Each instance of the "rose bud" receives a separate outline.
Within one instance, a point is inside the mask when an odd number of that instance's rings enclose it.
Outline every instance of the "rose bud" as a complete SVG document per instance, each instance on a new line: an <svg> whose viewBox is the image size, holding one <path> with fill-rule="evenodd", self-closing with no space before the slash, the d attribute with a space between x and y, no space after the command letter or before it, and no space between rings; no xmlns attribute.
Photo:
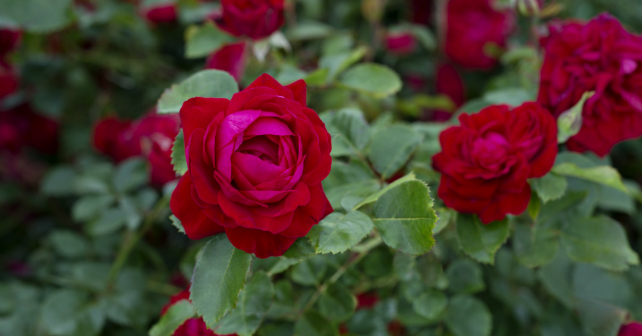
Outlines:
<svg viewBox="0 0 642 336"><path fill-rule="evenodd" d="M497 65L497 60L488 54L488 47L493 46L501 48L506 47L507 38L515 24L514 12L510 11L498 11L492 7L492 0L449 0L447 6L447 21L445 47L446 54L450 59L464 67L472 69L489 69Z"/></svg>
<svg viewBox="0 0 642 336"><path fill-rule="evenodd" d="M550 25L550 36L542 41L545 51L545 57L541 72L541 80L538 101L557 117L574 106L585 92L593 91L596 93L584 105L582 116L582 127L578 134L570 138L567 145L570 150L579 152L591 151L600 156L606 156L615 144L625 140L642 136L642 37L627 32L616 19L607 14L602 14L585 24L576 21L558 22Z"/></svg>
<svg viewBox="0 0 642 336"><path fill-rule="evenodd" d="M236 336L236 334L228 335L219 335L208 329L202 317L197 318L191 318L187 320L173 332L172 336ZM161 316L165 314L173 305L182 300L189 300L190 293L189 290L185 290L169 298L170 302L162 308Z"/></svg>
<svg viewBox="0 0 642 336"><path fill-rule="evenodd" d="M269 36L280 28L284 22L284 0L221 0L222 12L214 17L214 20L221 29L235 36L246 36L254 40L259 40Z"/></svg>
<svg viewBox="0 0 642 336"><path fill-rule="evenodd" d="M238 83L241 79L245 70L247 57L245 50L246 46L245 42L238 42L240 43L229 44L225 45L210 55L207 60L205 67L207 69L214 69L226 71L232 75Z"/></svg>
<svg viewBox="0 0 642 336"><path fill-rule="evenodd" d="M512 110L506 105L491 106L473 115L464 114L459 117L460 125L448 128L439 135L442 151L433 157L433 167L442 174L438 194L447 206L460 212L478 214L482 222L487 224L502 219L508 214L521 214L526 208L530 200L531 192L527 179L540 177L549 172L553 165L557 154L557 124L549 112L536 103L526 103Z"/></svg>
<svg viewBox="0 0 642 336"><path fill-rule="evenodd" d="M626 325L622 326L619 332L618 336L642 336L642 323L637 322L633 322Z"/></svg>
<svg viewBox="0 0 642 336"><path fill-rule="evenodd" d="M333 211L320 183L329 174L331 165L331 138L317 113L306 106L306 84L302 79L285 87L265 73L244 90L234 95L231 100L215 98L193 98L185 102L179 112L183 127L189 171L182 177L171 198L170 206L175 216L181 220L187 234L192 239L201 239L224 231L232 244L237 248L262 258L282 255L298 238L306 235L311 227Z"/></svg>
<svg viewBox="0 0 642 336"><path fill-rule="evenodd" d="M172 3L161 3L148 6L141 8L141 15L154 24L171 23L176 21L178 16L176 4Z"/></svg>
<svg viewBox="0 0 642 336"><path fill-rule="evenodd" d="M134 156L144 156L149 161L151 168L151 181L153 185L160 186L177 178L171 163L171 155L173 142L179 130L179 118L174 115L159 115L151 113L135 122L123 121L113 118L107 118L100 121L95 128L93 138L94 146L102 153L110 157L117 163Z"/></svg>
<svg viewBox="0 0 642 336"><path fill-rule="evenodd" d="M390 32L386 35L385 40L386 47L392 54L399 55L406 55L412 53L416 48L417 43L414 35L407 31L399 31L397 32Z"/></svg>

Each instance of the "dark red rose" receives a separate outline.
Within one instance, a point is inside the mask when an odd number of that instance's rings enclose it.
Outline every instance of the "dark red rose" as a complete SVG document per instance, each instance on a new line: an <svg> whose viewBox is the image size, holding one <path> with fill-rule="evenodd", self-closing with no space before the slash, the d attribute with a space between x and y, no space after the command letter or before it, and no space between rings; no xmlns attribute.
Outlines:
<svg viewBox="0 0 642 336"><path fill-rule="evenodd" d="M622 326L619 332L618 336L642 336L642 323L636 322L632 322L632 323Z"/></svg>
<svg viewBox="0 0 642 336"><path fill-rule="evenodd" d="M58 145L58 123L53 120L35 113L27 103L7 111L0 111L0 150L13 153L17 153L26 147L33 148L45 154L53 154L57 151Z"/></svg>
<svg viewBox="0 0 642 336"><path fill-rule="evenodd" d="M553 166L557 153L557 127L556 122L549 112L536 103L526 103L512 110L506 105L491 106L474 115L462 114L459 119L461 125L449 128L439 134L442 151L433 157L433 167L442 174L438 194L447 206L460 212L477 214L485 224L504 218L506 214L520 214L525 210L530 200L531 192L527 179L540 177L546 174Z"/></svg>
<svg viewBox="0 0 642 336"><path fill-rule="evenodd" d="M449 0L447 6L447 22L445 48L445 52L450 59L467 68L476 69L488 69L494 67L497 63L496 59L487 55L487 47L493 44L499 47L505 47L508 36L514 26L515 19L513 11L497 11L492 6L492 0Z"/></svg>
<svg viewBox="0 0 642 336"><path fill-rule="evenodd" d="M177 178L171 163L171 151L174 140L179 130L179 118L175 115L159 115L151 113L134 122L122 121L112 117L101 120L96 126L94 130L93 142L98 151L109 156L118 163L128 158L141 155L147 158L151 167L151 180L152 184L160 186Z"/></svg>
<svg viewBox="0 0 642 336"><path fill-rule="evenodd" d="M247 58L246 51L246 46L245 42L238 42L240 43L229 44L225 45L210 55L207 60L205 68L208 69L215 69L229 72L238 82L241 79L245 70Z"/></svg>
<svg viewBox="0 0 642 336"><path fill-rule="evenodd" d="M19 43L21 39L22 35L21 31L16 29L4 28L6 29L0 29L0 61L4 59L7 54L15 49Z"/></svg>
<svg viewBox="0 0 642 336"><path fill-rule="evenodd" d="M433 0L412 0L411 6L412 12L412 20L414 23L427 25L433 20L432 16L433 12L433 7L434 5Z"/></svg>
<svg viewBox="0 0 642 336"><path fill-rule="evenodd" d="M298 238L306 235L311 228L332 211L320 182L329 174L331 163L331 138L317 114L306 105L306 84L302 79L285 87L265 73L243 91L235 94L231 100L210 98L193 98L184 103L180 113L184 133L189 171L181 179L171 198L170 206L174 214L181 220L187 234L191 239L199 239L225 231L230 241L235 247L262 258L282 255Z"/></svg>
<svg viewBox="0 0 642 336"><path fill-rule="evenodd" d="M157 4L150 6L145 7L141 9L141 14L149 21L156 24L169 23L176 21L178 16L176 4L172 3L166 3L164 4Z"/></svg>
<svg viewBox="0 0 642 336"><path fill-rule="evenodd" d="M235 36L247 36L252 39L258 40L269 36L280 28L284 22L284 0L221 0L222 12L214 18L218 26L225 31Z"/></svg>
<svg viewBox="0 0 642 336"><path fill-rule="evenodd" d="M400 31L398 32L389 32L386 36L385 40L386 48L392 53L396 55L405 55L413 52L416 48L417 43L416 39L412 33L405 31Z"/></svg>
<svg viewBox="0 0 642 336"><path fill-rule="evenodd" d="M362 293L357 296L357 309L368 309L372 308L379 302L379 298L377 294L375 293Z"/></svg>
<svg viewBox="0 0 642 336"><path fill-rule="evenodd" d="M0 60L0 100L14 93L18 89L19 85L19 80L17 75L14 69L7 64L3 64Z"/></svg>
<svg viewBox="0 0 642 336"><path fill-rule="evenodd" d="M193 318L189 319L182 324L177 330L175 330L172 336L236 336L236 334L228 335L219 335L208 329L202 317L198 318ZM162 308L161 315L164 315L171 306L178 302L182 300L189 300L190 293L189 290L185 290L169 298L170 302Z"/></svg>
<svg viewBox="0 0 642 336"><path fill-rule="evenodd" d="M602 14L586 24L575 22L558 22L550 26L550 36L542 41L546 52L541 74L541 81L538 101L557 117L577 103L586 91L595 91L595 95L585 103L583 113L583 123L580 132L568 140L567 145L570 150L580 152L588 150L600 156L606 156L614 145L624 140L642 136L642 37L627 32L616 19L607 14Z"/></svg>

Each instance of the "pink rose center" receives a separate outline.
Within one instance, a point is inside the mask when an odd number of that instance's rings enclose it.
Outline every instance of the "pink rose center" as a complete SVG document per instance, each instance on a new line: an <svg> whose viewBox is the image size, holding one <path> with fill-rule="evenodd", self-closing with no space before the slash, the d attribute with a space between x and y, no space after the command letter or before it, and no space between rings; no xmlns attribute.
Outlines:
<svg viewBox="0 0 642 336"><path fill-rule="evenodd" d="M278 150L279 152L279 145L277 142L273 141L266 135L262 135L260 136L255 136L248 139L244 140L242 145L237 149L237 152L252 155L262 160L271 164L278 165L280 160L279 159Z"/></svg>
<svg viewBox="0 0 642 336"><path fill-rule="evenodd" d="M475 140L472 153L474 160L484 167L493 170L499 169L507 156L508 152L508 142L504 136L494 132L490 132Z"/></svg>

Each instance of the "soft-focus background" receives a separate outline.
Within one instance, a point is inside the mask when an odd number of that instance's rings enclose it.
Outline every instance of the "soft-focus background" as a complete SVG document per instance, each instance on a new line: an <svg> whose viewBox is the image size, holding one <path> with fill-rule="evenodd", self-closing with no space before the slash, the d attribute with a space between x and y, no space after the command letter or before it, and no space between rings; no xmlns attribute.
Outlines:
<svg viewBox="0 0 642 336"><path fill-rule="evenodd" d="M260 37L233 37L214 24L222 4L214 0L0 0L0 336L63 335L147 335L171 296L188 287L196 255L204 242L190 240L171 225L168 198L176 183L169 157L180 124L175 114L156 114L158 100L166 89L206 67L230 72L243 88L264 72L287 84L303 77L308 83L309 106L319 113L348 106L360 108L374 127L390 120L431 122L433 138L459 109L476 109L491 103L519 103L537 95L541 56L538 47L547 22L569 18L585 20L605 11L618 18L630 32L642 32L642 1L631 0L503 0L472 13L464 10L488 1L450 0L453 9L446 15L449 0L286 0L283 27ZM493 314L492 335L584 335L574 315L553 299L566 294L548 294L535 271L516 264L511 246L500 249L496 268L463 261L448 276L454 279L475 278L455 285L482 298ZM443 325L422 324L421 316L408 312L408 305L381 304L379 297L413 296L412 282L396 286L401 261L385 248L377 248L347 275L359 295L373 288L382 288L378 294L358 296L359 306L369 312L337 320L337 331L359 335L451 335ZM343 257L338 255L288 271L288 280L277 284L275 304L258 334L264 336L292 335L294 319L287 316L287 306L310 294L301 288L324 278L317 270L336 269ZM334 78L358 61L381 63L396 71L404 84L399 94L382 98L335 84ZM640 268L625 281L621 274L586 269L585 278L607 280L590 282L584 290L591 291L612 283L608 298L638 298L637 317L642 317ZM634 203L604 196L605 211L624 225L634 250L642 253L642 211ZM638 139L617 144L608 159L630 184L642 183L642 141ZM412 167L423 180L435 181L429 162L415 161ZM430 277L430 259L419 260L422 277ZM471 321L461 314L474 330L491 328L482 322ZM466 32L469 25L477 26L473 33ZM253 267L268 267L256 261Z"/></svg>

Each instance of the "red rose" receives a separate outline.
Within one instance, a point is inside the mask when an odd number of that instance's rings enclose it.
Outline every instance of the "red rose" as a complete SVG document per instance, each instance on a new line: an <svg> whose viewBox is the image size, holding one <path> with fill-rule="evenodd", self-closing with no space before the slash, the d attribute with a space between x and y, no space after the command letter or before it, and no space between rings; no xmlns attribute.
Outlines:
<svg viewBox="0 0 642 336"><path fill-rule="evenodd" d="M464 83L458 72L452 65L446 64L442 64L437 68L436 85L436 89L437 93L443 94L451 98L457 108L461 107L465 101L465 90ZM437 110L433 112L432 121L448 121L452 116L454 111Z"/></svg>
<svg viewBox="0 0 642 336"><path fill-rule="evenodd" d="M439 134L442 151L433 157L433 164L436 170L442 173L438 194L447 206L461 212L478 214L483 223L504 219L506 214L520 214L525 210L530 200L531 192L527 179L544 176L552 167L557 153L557 129L556 122L549 112L536 103L526 103L512 110L506 105L491 106L473 115L462 114L459 119L461 125L449 128Z"/></svg>
<svg viewBox="0 0 642 336"><path fill-rule="evenodd" d="M95 127L93 140L96 148L102 153L109 156L118 162L134 156L143 155L148 159L151 167L151 183L159 186L177 178L171 163L171 151L174 140L179 130L179 118L174 115L158 115L151 113L135 122L123 121L113 118L107 118L100 121Z"/></svg>
<svg viewBox="0 0 642 336"><path fill-rule="evenodd" d="M580 132L566 143L571 151L592 151L601 157L607 155L614 145L624 140L642 136L642 37L627 32L616 19L607 14L602 14L586 24L575 22L556 23L550 26L550 36L542 41L546 52L541 74L541 80L538 101L556 116L573 107L586 91L595 91L595 95L585 103L583 113L583 123Z"/></svg>
<svg viewBox="0 0 642 336"><path fill-rule="evenodd" d="M447 21L445 51L449 58L465 67L475 69L487 69L495 67L497 60L487 55L487 46L494 44L500 47L505 47L507 38L514 26L514 13L510 11L497 11L492 6L491 0L449 0L447 6Z"/></svg>
<svg viewBox="0 0 642 336"><path fill-rule="evenodd" d="M53 154L57 151L58 145L58 123L52 119L39 115L32 111L29 105L25 104L8 111L0 111L0 150L7 151L15 154L25 147L31 147L45 154Z"/></svg>
<svg viewBox="0 0 642 336"><path fill-rule="evenodd" d="M208 69L214 69L226 71L232 75L238 83L242 77L245 69L247 59L245 50L246 46L245 42L238 42L240 43L228 44L223 46L208 57L205 68Z"/></svg>
<svg viewBox="0 0 642 336"><path fill-rule="evenodd" d="M0 60L0 100L12 94L17 90L19 85L19 81L14 69L7 64L3 64Z"/></svg>
<svg viewBox="0 0 642 336"><path fill-rule="evenodd" d="M254 40L258 40L269 36L280 28L284 22L284 0L221 0L222 13L214 18L218 26L225 31L235 36L247 36Z"/></svg>
<svg viewBox="0 0 642 336"><path fill-rule="evenodd" d="M189 171L181 179L171 198L170 206L174 214L181 220L187 234L192 239L199 239L225 231L230 241L235 247L262 258L282 255L298 238L306 235L311 228L332 211L320 182L329 174L331 165L331 138L317 114L306 106L306 83L301 80L284 87L265 73L243 91L235 94L231 100L211 98L194 98L185 102L180 112L184 133Z"/></svg>
<svg viewBox="0 0 642 336"><path fill-rule="evenodd" d="M182 324L179 328L175 330L172 336L236 336L236 334L230 335L219 335L208 329L204 321L201 316L201 318L193 318L189 319ZM190 293L189 290L185 290L169 298L170 302L162 308L161 315L164 315L170 307L179 301L184 300L189 300Z"/></svg>
<svg viewBox="0 0 642 336"><path fill-rule="evenodd" d="M411 53L415 50L416 46L416 41L415 36L405 30L400 32L389 32L386 36L385 41L387 49L393 54L398 55L405 55Z"/></svg>
<svg viewBox="0 0 642 336"><path fill-rule="evenodd" d="M157 4L150 6L142 8L141 12L144 17L149 21L156 24L167 23L171 23L177 20L178 15L177 10L176 4L172 3L166 3L164 4Z"/></svg>
<svg viewBox="0 0 642 336"><path fill-rule="evenodd" d="M642 324L638 322L632 322L632 323L622 326L619 332L618 336L642 336Z"/></svg>

